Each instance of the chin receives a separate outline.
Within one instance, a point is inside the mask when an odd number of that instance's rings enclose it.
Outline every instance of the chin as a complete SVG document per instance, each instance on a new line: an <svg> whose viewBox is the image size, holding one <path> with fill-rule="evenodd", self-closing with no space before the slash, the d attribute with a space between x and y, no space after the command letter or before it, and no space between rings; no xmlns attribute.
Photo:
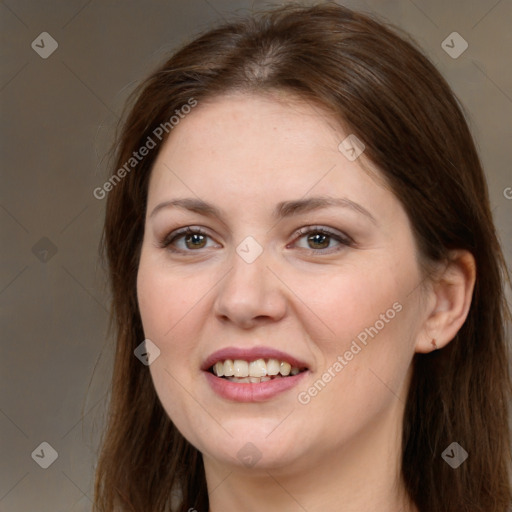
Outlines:
<svg viewBox="0 0 512 512"><path fill-rule="evenodd" d="M289 431L279 434L275 432L268 434L271 430L263 428L252 427L243 421L237 422L238 433L232 431L233 437L224 434L221 439L203 439L196 445L200 451L221 464L249 469L276 469L294 464L302 457L298 451L298 444L304 449L304 444L298 437ZM305 455L304 450L301 450L303 458ZM230 423L233 428L235 423Z"/></svg>

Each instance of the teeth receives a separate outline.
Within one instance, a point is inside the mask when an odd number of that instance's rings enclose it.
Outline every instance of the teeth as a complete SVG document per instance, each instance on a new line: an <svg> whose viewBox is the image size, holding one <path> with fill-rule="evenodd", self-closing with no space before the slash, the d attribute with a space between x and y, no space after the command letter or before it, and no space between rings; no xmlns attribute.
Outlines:
<svg viewBox="0 0 512 512"><path fill-rule="evenodd" d="M234 376L237 377L248 377L249 375L249 366L247 361L241 360L235 360L234 363Z"/></svg>
<svg viewBox="0 0 512 512"><path fill-rule="evenodd" d="M301 371L298 367L292 367L288 362L275 359L270 359L266 361L261 358L250 362L243 360L231 360L219 361L214 364L212 369L214 374L219 377L225 377L232 381L239 382L265 382L273 378L279 378L283 376L296 375Z"/></svg>
<svg viewBox="0 0 512 512"><path fill-rule="evenodd" d="M224 365L223 363L219 361L214 366L214 373L219 377L225 376L224 375Z"/></svg>
<svg viewBox="0 0 512 512"><path fill-rule="evenodd" d="M278 374L280 369L280 364L278 360L274 359L269 359L266 366L267 368L267 374L273 376Z"/></svg>
<svg viewBox="0 0 512 512"><path fill-rule="evenodd" d="M265 382L271 380L271 378L267 376L262 376L264 377L246 377L242 378L234 377L228 377L227 380L238 383L256 383ZM277 376L279 377L274 377L277 378L281 378L281 376Z"/></svg>
<svg viewBox="0 0 512 512"><path fill-rule="evenodd" d="M223 362L223 375L227 377L234 376L234 364L232 360L229 359Z"/></svg>
<svg viewBox="0 0 512 512"><path fill-rule="evenodd" d="M282 361L280 364L280 371L281 375L286 376L288 376L289 375L291 370L291 366L289 363Z"/></svg>
<svg viewBox="0 0 512 512"><path fill-rule="evenodd" d="M249 365L249 375L252 377L262 377L267 375L267 366L264 360L262 359L258 359L258 360L250 362Z"/></svg>

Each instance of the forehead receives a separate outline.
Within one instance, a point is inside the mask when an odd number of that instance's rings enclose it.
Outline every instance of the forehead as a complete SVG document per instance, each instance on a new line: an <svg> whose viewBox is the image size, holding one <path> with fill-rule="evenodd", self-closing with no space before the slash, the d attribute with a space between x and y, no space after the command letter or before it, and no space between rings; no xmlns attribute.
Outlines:
<svg viewBox="0 0 512 512"><path fill-rule="evenodd" d="M239 93L218 97L199 104L175 126L162 148L152 171L149 193L149 204L165 200L171 191L173 196L217 197L222 204L235 202L240 205L277 203L284 200L297 199L308 195L351 195L350 199L357 201L367 199L370 191L373 195L373 202L381 201L386 193L361 166L358 158L351 162L339 148L339 144L349 135L335 118L319 107L293 98Z"/></svg>
<svg viewBox="0 0 512 512"><path fill-rule="evenodd" d="M302 154L319 145L336 153L340 131L334 118L328 115L325 110L294 97L272 94L252 94L234 93L213 98L199 104L172 132L166 145L174 151L179 147L183 152L190 148L201 148L201 154L208 153L233 158L237 155L244 160L256 154L262 159L266 156L275 159L278 154L282 158L285 154L280 150L286 148Z"/></svg>

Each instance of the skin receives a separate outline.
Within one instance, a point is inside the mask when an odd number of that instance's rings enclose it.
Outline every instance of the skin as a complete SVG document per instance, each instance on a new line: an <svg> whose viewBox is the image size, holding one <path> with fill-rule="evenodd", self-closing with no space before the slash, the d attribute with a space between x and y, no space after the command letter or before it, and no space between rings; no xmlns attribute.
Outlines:
<svg viewBox="0 0 512 512"><path fill-rule="evenodd" d="M449 265L440 269L435 281L425 281L409 220L398 198L360 166L365 154L350 162L337 146L348 135L327 113L290 97L238 93L201 103L175 128L159 154L150 179L146 223L138 277L138 298L145 334L162 352L149 367L157 394L176 427L203 455L212 512L227 510L382 512L417 511L406 497L399 471L403 414L413 354L433 350L432 338L440 349L453 338L468 313L475 268L470 255L455 251ZM209 386L200 367L208 355L224 347L251 347L272 346L306 362L309 372L297 387L261 403L237 403L218 396ZM306 405L298 401L298 393L307 391L348 350L357 335L377 322L397 302L402 308L349 362ZM365 208L374 219L350 207L332 207L299 214L277 221L271 216L276 203L314 196L346 198ZM221 219L173 207L153 209L162 202L184 197L200 198L224 211ZM353 239L349 246L332 238L308 241L308 235L295 235L298 228L320 226ZM186 226L201 227L209 236L187 242L184 235L166 248L161 243L171 232ZM254 262L248 263L235 252L238 245L250 235L264 250ZM261 459L248 468L237 454L250 440Z"/></svg>

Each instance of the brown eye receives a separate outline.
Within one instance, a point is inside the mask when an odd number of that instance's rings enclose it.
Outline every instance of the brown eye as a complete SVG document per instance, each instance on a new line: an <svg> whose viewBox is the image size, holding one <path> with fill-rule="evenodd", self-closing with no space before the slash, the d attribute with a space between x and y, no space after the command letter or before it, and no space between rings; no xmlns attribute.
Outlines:
<svg viewBox="0 0 512 512"><path fill-rule="evenodd" d="M187 252L191 252L206 248L208 243L208 239L212 238L200 228L193 228L187 227L175 231L171 233L160 243L160 247L165 248L173 252L179 252L183 253Z"/></svg>
<svg viewBox="0 0 512 512"><path fill-rule="evenodd" d="M326 228L320 227L309 227L307 228L303 228L295 234L298 238L298 240L305 239L307 246L297 246L302 249L308 249L320 253L325 253L336 252L340 250L345 246L352 246L353 242L349 237L340 233L332 231ZM333 247L332 242L336 242Z"/></svg>
<svg viewBox="0 0 512 512"><path fill-rule="evenodd" d="M329 245L330 240L330 236L322 233L318 233L313 235L309 235L307 239L309 244L312 249L324 249L328 247Z"/></svg>
<svg viewBox="0 0 512 512"><path fill-rule="evenodd" d="M196 234L186 235L185 238L185 243L189 249L190 248L195 249L204 247L206 243L206 236L198 233L194 233Z"/></svg>

